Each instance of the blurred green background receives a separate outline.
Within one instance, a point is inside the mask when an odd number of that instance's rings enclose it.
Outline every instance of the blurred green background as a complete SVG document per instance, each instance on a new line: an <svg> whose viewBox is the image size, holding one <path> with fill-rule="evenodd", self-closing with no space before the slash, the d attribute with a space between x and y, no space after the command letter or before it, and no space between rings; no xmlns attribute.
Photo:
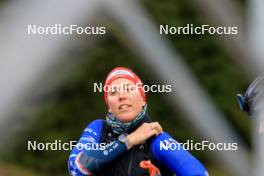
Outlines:
<svg viewBox="0 0 264 176"><path fill-rule="evenodd" d="M23 118L36 119L29 124L29 128L19 135L21 136L9 150L2 153L4 158L2 166L0 166L0 175L24 175L28 176L39 175L68 175L67 166L67 161L70 151L27 151L27 141L52 142L59 139L63 142L68 142L71 140L77 140L85 127L93 120L99 118L104 118L107 111L103 98L103 93L93 93L93 83L97 83L104 82L105 76L113 67L120 66L128 67L135 71L142 79L145 84L157 84L159 81L146 72L147 68L133 52L129 48L129 42L126 37L119 33L119 27L113 25L110 32L99 40L95 39L96 45L87 47L85 44L87 37L79 38L81 44L70 44L65 54L69 59L76 61L69 65L61 63L62 66L53 70L48 78L43 78L43 84L49 84L53 81L62 80L56 88L49 91L44 96L33 99L25 104L23 109L19 111L19 116L23 121ZM245 114L240 112L235 98L235 94L244 91L247 86L248 82L241 78L243 75L241 70L233 62L225 50L220 46L219 39L214 35L168 35L166 36L173 48L179 52L186 63L190 68L206 91L208 92L215 104L225 115L227 119L241 136L249 147L251 146L249 138L249 121ZM197 25L208 24L204 17L198 13L192 1L174 0L166 0L162 1L154 0L143 0L142 3L147 10L154 21L158 30L160 24L166 24L176 26L183 26L189 23ZM183 142L189 139L199 140L198 136L192 133L187 124L184 124L181 119L185 118L180 109L171 106L166 97L166 93L148 93L149 112L153 119L160 122L164 129L170 133L177 141ZM210 151L192 151L192 153L202 161L208 169L210 174L214 176L227 175L227 173L209 158ZM245 5L245 1L239 1L242 9Z"/></svg>

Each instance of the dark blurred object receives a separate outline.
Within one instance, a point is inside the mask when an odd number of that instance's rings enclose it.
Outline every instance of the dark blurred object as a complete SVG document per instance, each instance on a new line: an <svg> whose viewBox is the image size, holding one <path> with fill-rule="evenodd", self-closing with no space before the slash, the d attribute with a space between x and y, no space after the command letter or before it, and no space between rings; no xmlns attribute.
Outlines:
<svg viewBox="0 0 264 176"><path fill-rule="evenodd" d="M259 76L251 83L243 97L241 94L237 94L238 104L239 102L240 109L246 112L250 116L251 116L255 115L258 110L260 102L263 97L264 91L264 76Z"/></svg>

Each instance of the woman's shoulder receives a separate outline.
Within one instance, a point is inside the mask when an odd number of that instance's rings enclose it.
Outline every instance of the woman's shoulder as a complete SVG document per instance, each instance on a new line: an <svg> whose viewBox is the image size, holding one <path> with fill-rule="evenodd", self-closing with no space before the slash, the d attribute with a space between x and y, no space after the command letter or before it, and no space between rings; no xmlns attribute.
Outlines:
<svg viewBox="0 0 264 176"><path fill-rule="evenodd" d="M84 130L84 131L83 135L87 135L92 136L97 139L97 137L99 141L101 134L102 129L101 131L102 127L103 128L105 121L106 120L101 119L97 119L95 120L94 120L88 124Z"/></svg>
<svg viewBox="0 0 264 176"><path fill-rule="evenodd" d="M85 131L90 131L88 130L95 129L102 128L102 127L105 122L105 120L101 119L96 119L92 121L86 126Z"/></svg>

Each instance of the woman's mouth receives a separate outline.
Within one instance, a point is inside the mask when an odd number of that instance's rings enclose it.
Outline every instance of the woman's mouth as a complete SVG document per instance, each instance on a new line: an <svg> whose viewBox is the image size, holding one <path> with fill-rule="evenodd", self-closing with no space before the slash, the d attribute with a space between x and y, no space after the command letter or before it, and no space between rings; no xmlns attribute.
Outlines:
<svg viewBox="0 0 264 176"><path fill-rule="evenodd" d="M121 110L125 110L131 107L131 105L127 104L123 104L119 106L118 109Z"/></svg>

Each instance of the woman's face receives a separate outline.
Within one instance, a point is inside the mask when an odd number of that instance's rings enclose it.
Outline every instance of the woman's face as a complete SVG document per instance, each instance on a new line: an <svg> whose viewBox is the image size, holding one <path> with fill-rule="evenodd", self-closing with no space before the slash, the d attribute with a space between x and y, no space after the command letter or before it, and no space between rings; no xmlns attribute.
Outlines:
<svg viewBox="0 0 264 176"><path fill-rule="evenodd" d="M115 80L110 84L110 90L108 93L107 99L109 108L109 112L112 112L115 116L117 118L123 122L128 122L133 120L140 112L145 104L139 90L138 90L133 82L127 79L123 78L119 78Z"/></svg>

